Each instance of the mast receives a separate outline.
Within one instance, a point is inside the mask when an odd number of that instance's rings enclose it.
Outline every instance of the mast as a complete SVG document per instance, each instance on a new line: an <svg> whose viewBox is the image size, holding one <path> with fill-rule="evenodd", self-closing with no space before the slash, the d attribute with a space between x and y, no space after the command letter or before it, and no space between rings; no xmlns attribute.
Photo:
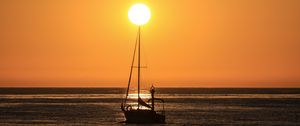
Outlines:
<svg viewBox="0 0 300 126"><path fill-rule="evenodd" d="M126 103L129 92L129 88L130 86L132 73L134 66L135 57L137 45L138 47L138 58L137 56L138 60L138 97L137 101L138 105L138 111L140 107L139 98L140 100L140 79L141 81L140 77L141 79L140 74L140 70L141 66L140 68L141 61L140 54L141 50L139 49L141 49L140 38L140 32L141 27L139 25L138 30L137 37L134 50L132 62L131 67L130 73L129 77L127 90L126 93L126 97L123 103L122 102L122 106L125 102Z"/></svg>
<svg viewBox="0 0 300 126"><path fill-rule="evenodd" d="M134 48L133 57L131 65L130 74L129 76L127 89L126 93L126 97L124 103L126 103L128 97L130 85L132 76L132 73L133 71L135 58L137 45L138 41L138 37L139 33L138 31L137 34L135 45Z"/></svg>
<svg viewBox="0 0 300 126"><path fill-rule="evenodd" d="M139 102L140 94L140 45L141 47L140 38L140 33L141 35L140 30L141 29L139 25L138 31L139 35L138 33L138 110L140 106Z"/></svg>

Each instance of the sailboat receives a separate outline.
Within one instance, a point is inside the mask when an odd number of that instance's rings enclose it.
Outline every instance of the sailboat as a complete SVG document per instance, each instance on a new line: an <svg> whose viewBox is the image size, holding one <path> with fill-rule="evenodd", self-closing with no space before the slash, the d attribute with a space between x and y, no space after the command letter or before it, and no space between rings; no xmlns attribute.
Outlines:
<svg viewBox="0 0 300 126"><path fill-rule="evenodd" d="M143 23L138 24L137 22L138 26L139 24L137 36L134 49L130 72L128 82L126 93L126 95L121 104L121 109L126 119L125 123L165 123L165 118L164 101L163 99L155 98L154 93L155 95L155 89L153 85L152 86L149 90L151 94L151 95L150 99L149 97L146 103L145 99L144 94L141 93L141 62L141 54L140 56L141 50L141 26L139 26ZM137 68L137 97L131 98L128 96L133 94L129 94L130 87L132 80L133 69ZM137 11L132 13L135 13L133 14L139 13L141 12L141 8L142 8L142 10L145 5L137 4ZM162 105L162 110L156 110L156 104L157 102L161 102L158 104ZM137 55L137 67L134 66L136 54L136 50L138 52ZM146 14L141 14L143 15L137 15L139 16L143 16ZM138 16L133 16L134 18ZM144 9L145 11L148 8ZM141 20L136 20L139 21Z"/></svg>
<svg viewBox="0 0 300 126"><path fill-rule="evenodd" d="M163 99L157 98L154 97L155 89L153 85L152 86L149 90L151 94L151 98L146 102L142 99L141 94L141 88L140 90L141 84L141 60L140 62L141 57L140 55L141 49L140 28L139 26L137 38L135 45L132 62L131 65L130 74L129 76L125 99L122 101L121 106L121 110L122 110L124 114L126 119L125 123L165 123L165 118L164 101ZM128 102L129 90L132 78L133 70L135 68L137 68L138 72L137 85L138 85L136 103L138 104L129 104ZM162 103L162 110L158 111L155 110L155 103L158 102ZM134 68L134 64L136 52L137 47L138 49L138 66Z"/></svg>

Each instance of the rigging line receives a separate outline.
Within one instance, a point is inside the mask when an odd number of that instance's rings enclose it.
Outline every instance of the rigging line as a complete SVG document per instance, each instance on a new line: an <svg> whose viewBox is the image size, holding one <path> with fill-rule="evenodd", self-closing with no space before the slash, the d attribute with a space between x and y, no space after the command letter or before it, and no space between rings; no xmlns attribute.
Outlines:
<svg viewBox="0 0 300 126"><path fill-rule="evenodd" d="M138 31L135 44L133 55L133 59L132 60L130 73L129 77L127 90L126 94L125 103L126 103L128 97L130 84L131 82L132 74L134 65L135 57L136 50L137 46L138 40L139 31Z"/></svg>
<svg viewBox="0 0 300 126"><path fill-rule="evenodd" d="M145 57L143 58L145 62L144 62L146 67L147 65L148 67L148 62L147 51L145 47L145 44L141 45L142 50L145 50L141 53L144 55L141 55Z"/></svg>
<svg viewBox="0 0 300 126"><path fill-rule="evenodd" d="M148 87L149 85L150 82L151 84L149 76L151 74L149 74L151 70L149 69L148 68L149 68L147 51L145 47L145 44L143 44L142 43L141 48L143 51L142 53L141 51L143 58L143 62L144 60L145 67L141 67L141 68L145 68L147 69L144 69L143 75L145 76L143 76L144 80L142 79L145 83L142 87L143 88L150 88Z"/></svg>
<svg viewBox="0 0 300 126"><path fill-rule="evenodd" d="M139 42L137 43L139 43L138 47L139 45L138 50L138 99L140 98L140 61L141 59L140 54L141 50L140 49L141 44L140 40L141 42L140 35L141 37L141 32L140 31L141 27L140 25L138 29L139 35ZM140 105L138 100L138 109L139 110Z"/></svg>

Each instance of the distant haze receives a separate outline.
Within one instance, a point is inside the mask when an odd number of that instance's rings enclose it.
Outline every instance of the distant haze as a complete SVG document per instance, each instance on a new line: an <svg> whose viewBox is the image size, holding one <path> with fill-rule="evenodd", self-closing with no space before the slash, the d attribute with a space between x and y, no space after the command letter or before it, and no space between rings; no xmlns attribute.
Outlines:
<svg viewBox="0 0 300 126"><path fill-rule="evenodd" d="M141 71L143 79L162 87L300 87L300 0L154 0L144 1L152 11L152 16L148 24L142 27L142 64L147 65L149 69ZM137 29L128 19L127 14L129 7L138 1L102 0L0 0L0 87L30 87L34 86L51 87L126 87Z"/></svg>

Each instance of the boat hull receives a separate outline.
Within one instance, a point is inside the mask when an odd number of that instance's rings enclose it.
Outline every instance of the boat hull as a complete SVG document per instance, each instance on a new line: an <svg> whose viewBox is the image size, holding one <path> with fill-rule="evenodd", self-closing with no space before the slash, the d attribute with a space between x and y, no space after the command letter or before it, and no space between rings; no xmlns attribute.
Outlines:
<svg viewBox="0 0 300 126"><path fill-rule="evenodd" d="M124 113L126 120L125 122L128 123L165 123L165 116L161 114L157 114L155 111L149 110L132 110L128 111L124 111Z"/></svg>

